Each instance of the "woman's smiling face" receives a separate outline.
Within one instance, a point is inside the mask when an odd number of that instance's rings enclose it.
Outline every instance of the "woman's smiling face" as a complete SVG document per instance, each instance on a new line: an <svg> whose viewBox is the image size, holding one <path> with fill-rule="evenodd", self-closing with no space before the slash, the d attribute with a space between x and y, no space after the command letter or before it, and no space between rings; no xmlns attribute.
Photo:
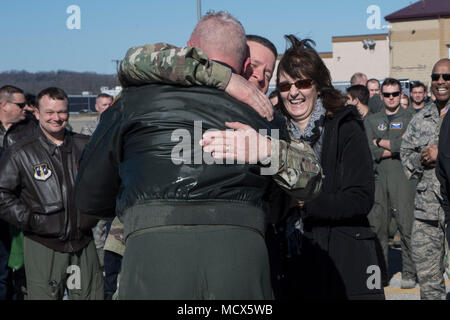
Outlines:
<svg viewBox="0 0 450 320"><path fill-rule="evenodd" d="M302 89L298 89L294 83L299 80L305 78L291 78L286 72L282 71L279 78L279 86L287 83L291 84L289 91L280 92L281 97L287 112L288 112L293 121L298 122L308 120L311 114L314 109L318 96L318 92L314 83L314 81L310 88Z"/></svg>

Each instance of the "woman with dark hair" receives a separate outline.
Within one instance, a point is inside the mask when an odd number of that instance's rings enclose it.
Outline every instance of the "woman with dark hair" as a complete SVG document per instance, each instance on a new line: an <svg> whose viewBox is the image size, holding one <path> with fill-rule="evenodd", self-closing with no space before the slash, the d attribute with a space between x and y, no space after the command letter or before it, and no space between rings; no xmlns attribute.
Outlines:
<svg viewBox="0 0 450 320"><path fill-rule="evenodd" d="M315 43L309 39L301 40L290 34L287 38L292 45L285 53L279 64L277 74L278 105L286 118L290 139L306 141L314 150L321 163L324 176L321 193L314 199L306 203L299 201L293 201L297 207L287 219L286 231L288 254L285 287L282 297L292 299L385 299L376 245L375 235L370 228L367 216L374 202L374 176L371 155L362 119L355 106L349 105L345 106L346 98L332 86L330 73L317 53L310 45ZM234 139L253 133L249 126L238 123L230 123L228 127L239 130L228 136L219 132L203 134L203 143L206 152L213 152L213 157L223 157L235 159L244 159L252 152L260 152L253 145L247 150L238 150L239 146L234 146ZM260 135L259 139L268 139Z"/></svg>
<svg viewBox="0 0 450 320"><path fill-rule="evenodd" d="M317 198L305 204L300 203L301 209L301 223L303 234L301 238L300 255L291 259L288 265L287 281L289 298L326 299L384 299L380 269L376 247L375 234L371 231L367 218L374 201L374 177L371 156L362 120L355 106L345 106L346 101L343 95L332 86L330 73L317 53L310 45L315 43L309 39L301 40L290 34L287 38L292 45L285 53L279 64L277 74L277 87L280 96L279 103L286 118L291 138L308 142L320 159L324 175L322 191Z"/></svg>

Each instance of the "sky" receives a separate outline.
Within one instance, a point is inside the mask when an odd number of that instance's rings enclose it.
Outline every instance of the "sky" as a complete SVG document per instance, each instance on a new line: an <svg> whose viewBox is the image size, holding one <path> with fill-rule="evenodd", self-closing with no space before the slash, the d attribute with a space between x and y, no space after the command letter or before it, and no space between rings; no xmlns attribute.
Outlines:
<svg viewBox="0 0 450 320"><path fill-rule="evenodd" d="M197 0L129 0L125 1L111 0L15 0L2 3L0 14L1 43L0 48L0 71L23 70L30 72L64 70L110 74L115 73L116 64L113 60L123 59L128 48L147 43L165 42L184 47L197 21ZM266 37L274 43L281 54L286 48L285 34L294 34L301 38L309 37L315 41L317 52L332 52L332 37L337 36L388 33L388 25L384 17L415 2L410 0L201 0L202 15L209 10L226 10L240 20L248 34L256 34ZM376 10L380 11L380 20L376 19Z"/></svg>

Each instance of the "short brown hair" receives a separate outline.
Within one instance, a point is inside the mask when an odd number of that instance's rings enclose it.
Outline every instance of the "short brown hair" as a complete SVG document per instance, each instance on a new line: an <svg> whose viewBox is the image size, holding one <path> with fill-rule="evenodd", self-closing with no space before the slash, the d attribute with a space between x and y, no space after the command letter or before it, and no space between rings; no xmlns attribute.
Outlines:
<svg viewBox="0 0 450 320"><path fill-rule="evenodd" d="M40 92L39 93L36 100L37 100L37 108L39 109L40 100L45 96L48 95L51 99L56 100L64 100L68 101L68 97L64 90L61 89L56 87L50 87L45 89Z"/></svg>
<svg viewBox="0 0 450 320"><path fill-rule="evenodd" d="M386 78L383 82L381 86L381 90L383 93L383 87L387 86L391 86L398 85L400 93L401 91L402 93L402 86L399 80L398 80L394 78Z"/></svg>
<svg viewBox="0 0 450 320"><path fill-rule="evenodd" d="M0 101L7 100L9 99L11 95L18 93L20 94L24 94L24 91L21 89L17 87L10 85L6 85L0 88Z"/></svg>
<svg viewBox="0 0 450 320"><path fill-rule="evenodd" d="M362 104L367 105L368 105L369 98L370 94L368 88L367 90L366 86L360 85L353 85L346 89L347 93L354 99L357 98Z"/></svg>

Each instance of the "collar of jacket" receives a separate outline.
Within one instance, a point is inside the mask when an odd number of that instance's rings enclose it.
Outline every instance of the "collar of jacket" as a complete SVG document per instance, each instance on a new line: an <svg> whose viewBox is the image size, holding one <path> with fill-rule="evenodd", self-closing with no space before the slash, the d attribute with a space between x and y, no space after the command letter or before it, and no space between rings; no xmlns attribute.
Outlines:
<svg viewBox="0 0 450 320"><path fill-rule="evenodd" d="M425 104L425 105L421 111L418 113L422 115L422 117L438 116L436 117L439 118L439 110L437 106L433 103L429 104Z"/></svg>
<svg viewBox="0 0 450 320"><path fill-rule="evenodd" d="M399 105L399 109L397 113L391 115L393 120L394 119L395 119L402 116L409 111L408 111L404 109L400 106ZM387 122L388 120L388 115L386 114L386 110L383 111L379 113L382 114L383 120L384 118Z"/></svg>
<svg viewBox="0 0 450 320"><path fill-rule="evenodd" d="M40 127L39 134L39 139L42 145L47 152L52 155L54 154L56 149L58 146L54 143L49 139L47 137L44 133ZM71 133L67 130L65 130L64 140L62 145L59 146L62 150L69 153L72 151L72 140Z"/></svg>

